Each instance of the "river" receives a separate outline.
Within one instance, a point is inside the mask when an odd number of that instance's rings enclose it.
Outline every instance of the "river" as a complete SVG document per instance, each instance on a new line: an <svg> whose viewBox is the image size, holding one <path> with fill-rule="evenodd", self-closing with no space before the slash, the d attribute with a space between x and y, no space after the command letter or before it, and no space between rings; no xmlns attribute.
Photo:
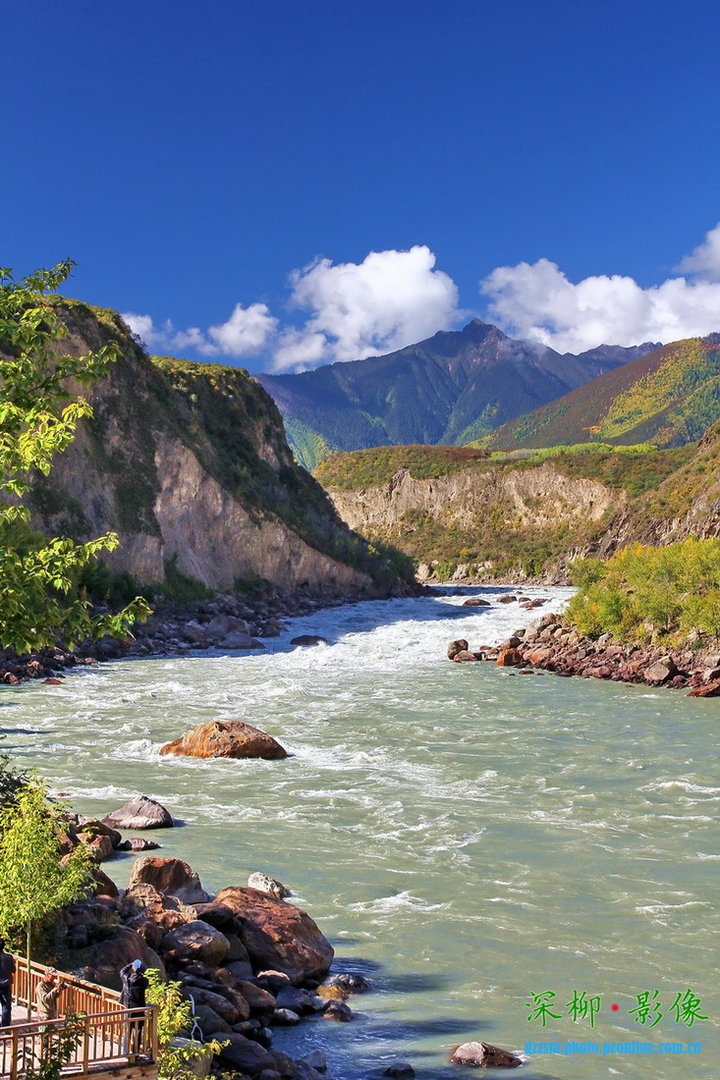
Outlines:
<svg viewBox="0 0 720 1080"><path fill-rule="evenodd" d="M75 810L102 815L141 791L162 801L186 826L156 834L163 851L190 861L208 889L246 882L249 872L262 869L284 881L334 944L340 968L364 971L374 982L374 992L350 1000L358 1019L345 1025L316 1021L277 1031L276 1045L294 1053L322 1044L337 1080L379 1075L390 1061L408 1059L422 1078L459 1075L446 1061L449 1047L474 1037L519 1050L528 1042L575 1044L586 1052L533 1054L518 1076L564 1080L713 1078L720 1075L718 933L720 929L717 740L720 700L689 700L683 693L517 672L490 664L448 664L444 654L449 640L465 636L473 648L498 642L531 617L514 605L463 609L465 595L491 598L506 590L486 588L400 600L349 605L297 619L261 653L116 662L68 676L61 687L32 684L2 689L0 721L15 762L42 773L55 792L69 792ZM161 759L159 745L211 718L240 719L267 730L291 752L284 762ZM701 1043L702 1053L644 1053L603 1046L633 1043ZM628 1012L648 990L664 1015L652 1029ZM676 1019L672 1004L689 991L703 1002L692 1028ZM568 1015L573 993L600 998L597 1015ZM533 996L544 993L559 1018L531 1019ZM321 634L329 644L308 650L288 645L292 635ZM120 885L128 881L131 855L104 866ZM557 609L567 590L530 588L525 593L553 598L543 610Z"/></svg>

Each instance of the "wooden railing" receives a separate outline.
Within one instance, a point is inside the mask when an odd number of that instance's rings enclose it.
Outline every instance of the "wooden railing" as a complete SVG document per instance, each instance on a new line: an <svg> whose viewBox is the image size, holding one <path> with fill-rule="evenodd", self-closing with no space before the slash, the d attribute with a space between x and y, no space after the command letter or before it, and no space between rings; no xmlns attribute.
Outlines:
<svg viewBox="0 0 720 1080"><path fill-rule="evenodd" d="M79 1017L79 1036L62 1071L64 1077L85 1077L105 1066L117 1069L129 1068L139 1061L154 1062L157 1044L156 1011L152 1006L142 1009L116 1011ZM15 1024L10 1028L0 1030L0 1076L9 1080L20 1080L31 1065L36 1068L48 1058L57 1044L65 1021L60 1019L26 1024Z"/></svg>
<svg viewBox="0 0 720 1080"><path fill-rule="evenodd" d="M58 972L62 989L58 999L58 1016L81 1012L93 1014L117 1011L125 1011L120 1001L119 992L78 978L72 975ZM38 983L48 975L49 967L31 961L29 968L26 959L15 956L16 971L13 983L13 999L16 1006L33 1009L36 996Z"/></svg>
<svg viewBox="0 0 720 1080"><path fill-rule="evenodd" d="M80 1016L80 1030L78 1039L63 1073L69 1077L84 1077L106 1065L120 1070L130 1067L138 1061L155 1062L157 1057L156 1010L152 1007L129 1010L122 1005L118 992L58 971L62 991L58 998L58 1019L46 1021L29 1019L0 1030L0 1077L4 1080L21 1080L30 1065L38 1066L57 1042L65 1022L63 1018L71 1015ZM18 1008L33 1010L38 984L48 973L48 967L15 957L16 970L13 982L13 1002Z"/></svg>

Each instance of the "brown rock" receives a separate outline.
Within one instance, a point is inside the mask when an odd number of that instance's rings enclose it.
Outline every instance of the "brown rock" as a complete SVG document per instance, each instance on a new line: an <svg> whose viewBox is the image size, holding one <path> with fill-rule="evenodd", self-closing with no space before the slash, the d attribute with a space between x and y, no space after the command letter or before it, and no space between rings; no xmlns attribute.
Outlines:
<svg viewBox="0 0 720 1080"><path fill-rule="evenodd" d="M644 672L644 679L647 684L654 686L659 686L676 674L677 668L671 657L665 656L648 667Z"/></svg>
<svg viewBox="0 0 720 1080"><path fill-rule="evenodd" d="M490 602L481 598L477 597L473 597L465 600L462 606L475 607L480 607L491 606Z"/></svg>
<svg viewBox="0 0 720 1080"><path fill-rule="evenodd" d="M517 601L517 596L513 594L504 594L496 598L496 602L506 604L511 603Z"/></svg>
<svg viewBox="0 0 720 1080"><path fill-rule="evenodd" d="M474 653L465 650L461 650L454 655L453 661L458 663L465 662L474 662L478 660L478 656Z"/></svg>
<svg viewBox="0 0 720 1080"><path fill-rule="evenodd" d="M208 1039L212 1037L217 1037L223 1041L225 1036L232 1033L232 1027L210 1007L197 1001L194 1012L204 1037Z"/></svg>
<svg viewBox="0 0 720 1080"><path fill-rule="evenodd" d="M132 799L121 808L103 818L103 823L117 829L138 830L172 827L174 823L170 813L158 802L144 795Z"/></svg>
<svg viewBox="0 0 720 1080"><path fill-rule="evenodd" d="M87 846L90 850L93 860L98 863L106 861L114 857L115 851L110 837L106 835L99 835L87 842ZM81 839L83 834L80 834Z"/></svg>
<svg viewBox="0 0 720 1080"><path fill-rule="evenodd" d="M115 989L121 989L119 970L136 959L140 959L149 968L157 968L164 978L165 970L163 962L158 955L139 934L127 927L119 926L110 937L94 946L83 959L82 976L91 981Z"/></svg>
<svg viewBox="0 0 720 1080"><path fill-rule="evenodd" d="M219 1057L222 1064L230 1066L241 1073L253 1077L258 1076L263 1069L272 1069L275 1065L275 1057L256 1042L238 1033L233 1032L227 1035L223 1040L226 1044L220 1052Z"/></svg>
<svg viewBox="0 0 720 1080"><path fill-rule="evenodd" d="M229 951L229 942L223 933L207 923L200 920L193 920L170 931L164 936L162 943L163 952L172 952L181 958L194 959L212 966L217 966L223 963Z"/></svg>
<svg viewBox="0 0 720 1080"><path fill-rule="evenodd" d="M353 1019L354 1015L349 1006L343 1002L332 1000L326 1004L322 1014L323 1018L338 1022L347 1022Z"/></svg>
<svg viewBox="0 0 720 1080"><path fill-rule="evenodd" d="M210 901L210 896L203 890L198 876L187 863L177 858L147 856L137 859L131 872L128 888L132 890L135 885L146 884L151 885L161 894L170 894L179 898L186 904L203 903Z"/></svg>
<svg viewBox="0 0 720 1080"><path fill-rule="evenodd" d="M692 689L687 696L696 697L712 697L720 695L720 680L717 680Z"/></svg>
<svg viewBox="0 0 720 1080"><path fill-rule="evenodd" d="M310 979L321 979L327 972L334 956L334 950L307 913L267 894L250 888L232 887L221 890L215 901L230 908L238 918L238 931L253 963L262 968L272 968L287 975L292 984L299 985Z"/></svg>
<svg viewBox="0 0 720 1080"><path fill-rule="evenodd" d="M258 729L240 721L212 721L196 728L161 748L160 753L203 758L260 758L268 760L287 758L287 752L275 739Z"/></svg>
<svg viewBox="0 0 720 1080"><path fill-rule="evenodd" d="M523 1064L522 1058L511 1052L480 1041L472 1041L454 1048L450 1057L451 1062L463 1065L487 1068L514 1068Z"/></svg>
<svg viewBox="0 0 720 1080"><path fill-rule="evenodd" d="M451 642L448 647L447 654L449 660L453 660L457 654L468 650L469 645L466 639L459 639L458 640Z"/></svg>
<svg viewBox="0 0 720 1080"><path fill-rule="evenodd" d="M159 849L161 845L156 842L143 837L130 837L118 845L118 849L130 851L137 853L143 851Z"/></svg>
<svg viewBox="0 0 720 1080"><path fill-rule="evenodd" d="M94 896L107 896L118 899L119 893L117 886L103 870L96 866L92 870L93 887L92 891Z"/></svg>
<svg viewBox="0 0 720 1080"><path fill-rule="evenodd" d="M515 648L506 648L500 650L496 662L497 666L517 666L523 662L523 658L520 652Z"/></svg>
<svg viewBox="0 0 720 1080"><path fill-rule="evenodd" d="M270 1015L276 1006L276 998L268 991L246 980L238 979L235 984L240 992L246 1000L253 1015Z"/></svg>

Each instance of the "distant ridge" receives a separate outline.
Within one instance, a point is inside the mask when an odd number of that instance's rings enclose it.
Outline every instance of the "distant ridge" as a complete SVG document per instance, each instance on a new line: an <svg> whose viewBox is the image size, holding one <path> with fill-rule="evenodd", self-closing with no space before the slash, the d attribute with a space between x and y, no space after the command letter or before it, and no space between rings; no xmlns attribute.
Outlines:
<svg viewBox="0 0 720 1080"><path fill-rule="evenodd" d="M494 326L475 318L460 331L441 331L426 340L385 355L329 365L299 374L256 376L282 412L288 437L298 460L311 469L332 450L353 450L385 445L421 444L463 444L484 437L498 426L555 399L656 347L649 343L629 348L602 346L579 355L561 354L545 346L510 338Z"/></svg>
<svg viewBox="0 0 720 1080"><path fill-rule="evenodd" d="M720 334L716 333L703 338L691 338L664 345L604 374L554 401L505 423L482 440L482 445L493 450L529 449L594 442L628 445L649 442L662 447L672 447L695 441L720 417Z"/></svg>

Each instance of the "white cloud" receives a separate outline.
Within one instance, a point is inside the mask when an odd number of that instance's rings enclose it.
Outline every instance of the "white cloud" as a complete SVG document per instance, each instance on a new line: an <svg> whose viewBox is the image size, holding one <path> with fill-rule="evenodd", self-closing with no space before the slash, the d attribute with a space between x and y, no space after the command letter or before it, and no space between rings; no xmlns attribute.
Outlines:
<svg viewBox="0 0 720 1080"><path fill-rule="evenodd" d="M123 313L122 317L132 331L150 348L172 349L178 351L194 349L205 355L219 355L236 357L262 352L277 331L277 319L273 317L265 303L255 303L244 309L240 303L236 305L228 320L222 324L210 327L206 334L197 327L191 327L186 330L176 330L171 320L166 320L160 327L156 327L151 316L132 313Z"/></svg>
<svg viewBox="0 0 720 1080"><path fill-rule="evenodd" d="M436 258L428 247L418 245L407 251L389 250L369 253L362 263L333 264L329 259L320 259L291 275L292 301L295 306L312 313L303 329L282 334L272 365L278 370L311 366L319 362L355 360L372 354L392 351L417 341L451 325L457 317L457 288L449 275L434 269Z"/></svg>
<svg viewBox="0 0 720 1080"><path fill-rule="evenodd" d="M715 227L707 233L704 242L682 260L677 268L682 273L695 274L703 278L716 281L720 279L720 222Z"/></svg>
<svg viewBox="0 0 720 1080"><path fill-rule="evenodd" d="M489 316L513 335L546 344L560 351L578 352L603 344L633 345L649 340L667 342L720 330L720 281L704 280L689 281L684 277L670 278L659 285L643 288L631 277L617 275L588 277L577 283L571 282L556 264L545 258L533 264L524 263L495 269L480 284L481 292L490 298ZM719 226L708 233L704 243L681 263L682 268L706 278L720 275L720 230Z"/></svg>
<svg viewBox="0 0 720 1080"><path fill-rule="evenodd" d="M262 351L277 331L278 320L270 314L269 308L263 303L255 303L246 308L237 303L229 319L223 324L210 327L208 334L211 341L199 350L206 353L216 353L236 357Z"/></svg>

